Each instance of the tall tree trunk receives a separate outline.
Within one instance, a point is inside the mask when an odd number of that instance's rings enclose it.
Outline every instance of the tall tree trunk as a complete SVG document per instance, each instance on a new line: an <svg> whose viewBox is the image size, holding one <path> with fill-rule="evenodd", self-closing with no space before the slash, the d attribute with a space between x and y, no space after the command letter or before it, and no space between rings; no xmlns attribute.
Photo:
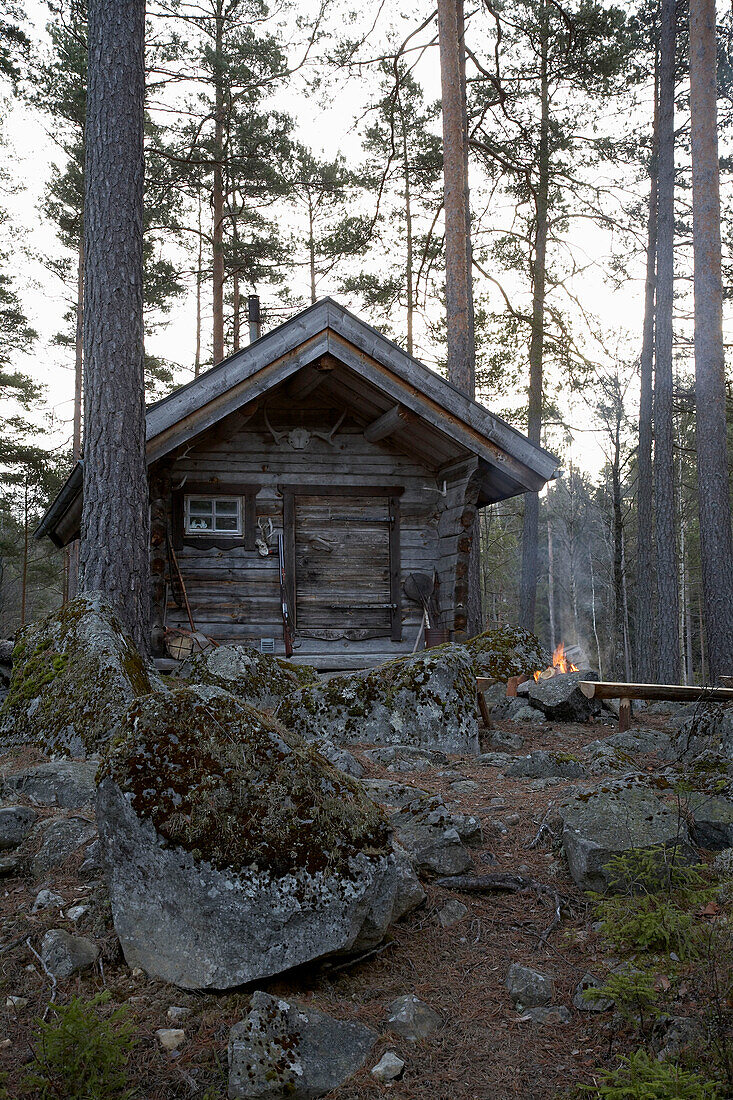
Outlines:
<svg viewBox="0 0 733 1100"><path fill-rule="evenodd" d="M317 299L316 288L316 255L314 231L314 217L313 204L309 194L309 203L308 207L309 213L309 229L308 244L309 256L311 304L315 304Z"/></svg>
<svg viewBox="0 0 733 1100"><path fill-rule="evenodd" d="M76 463L82 456L82 412L83 390L83 305L84 283L84 240L82 235L79 240L77 262L77 286L75 348L75 376L72 445L72 457ZM79 584L79 540L74 540L67 548L66 599L72 599L77 595Z"/></svg>
<svg viewBox="0 0 733 1100"><path fill-rule="evenodd" d="M90 0L88 19L88 73L85 187L85 278L84 291L85 449L81 557L82 588L85 592L102 591L142 652L148 652L150 607L148 491L145 452L142 273L143 269L143 152L145 0Z"/></svg>
<svg viewBox="0 0 733 1100"><path fill-rule="evenodd" d="M613 444L613 460L611 468L612 482L613 546L613 586L614 610L613 619L613 671L615 676L620 677L625 664L625 655L623 609L623 533L620 469L621 456L620 437L620 413L617 408Z"/></svg>
<svg viewBox="0 0 733 1100"><path fill-rule="evenodd" d="M240 315L241 307L240 284L240 274L238 252L237 218L235 214L232 218L232 239L234 254L234 267L232 275L233 293L232 344L232 351L237 352L240 348Z"/></svg>
<svg viewBox="0 0 733 1100"><path fill-rule="evenodd" d="M633 679L633 666L630 639L629 612L626 555L624 531L622 526L622 543L621 547L622 561L622 588L623 610L624 653L625 671L625 681L630 683Z"/></svg>
<svg viewBox="0 0 733 1100"><path fill-rule="evenodd" d="M407 131L401 100L399 105L402 128L402 137L403 171L405 196L406 272L407 322L407 351L411 356L414 350L413 329L414 305L414 250L410 171L407 138Z"/></svg>
<svg viewBox="0 0 733 1100"><path fill-rule="evenodd" d="M533 298L529 360L530 374L528 396L528 438L538 446L541 441L543 390L544 322L546 288L546 256L548 225L549 187L549 129L550 125L548 69L546 35L544 30L541 37L542 45L540 85L541 110L540 115L540 137L537 166L538 178L535 196L535 224L534 257L532 265L532 282ZM535 622L538 567L539 497L537 493L526 493L524 499L519 624L529 630L534 630ZM540 10L541 27L546 28L546 0L542 0Z"/></svg>
<svg viewBox="0 0 733 1100"><path fill-rule="evenodd" d="M548 493L547 537L548 541L548 607L549 615L550 647L553 654L557 645L557 637L555 607L554 547L552 519L550 513L551 506Z"/></svg>
<svg viewBox="0 0 733 1100"><path fill-rule="evenodd" d="M27 598L28 552L29 551L28 494L28 475L26 471L24 487L24 539L21 580L21 599L20 622L21 629L25 624L26 620Z"/></svg>
<svg viewBox="0 0 733 1100"><path fill-rule="evenodd" d="M677 683L680 675L680 653L675 511L674 436L673 417L673 302L674 280L674 126L675 60L675 0L662 0L660 39L659 91L658 227L654 408L654 490L657 573L657 677L662 682Z"/></svg>
<svg viewBox="0 0 733 1100"><path fill-rule="evenodd" d="M220 71L221 57L223 49L223 3L218 0L215 18L215 62L216 68L214 77L215 89L214 158L212 203L213 223L212 288L213 298L213 363L217 364L224 359L224 260L223 243L224 221L224 90Z"/></svg>
<svg viewBox="0 0 733 1100"><path fill-rule="evenodd" d="M596 646L596 650L599 676L602 681L603 677L603 672L601 650L597 626L595 585L592 555L589 554L589 558L591 586L591 600L592 622Z"/></svg>
<svg viewBox="0 0 733 1100"><path fill-rule="evenodd" d="M203 244L201 200L200 190L198 196L198 249L196 283L196 322L195 345L194 377L199 377L201 368L202 302L202 285L203 277L202 273L203 261Z"/></svg>
<svg viewBox="0 0 733 1100"><path fill-rule="evenodd" d="M636 672L641 682L649 682L655 675L657 645L656 641L655 592L652 435L655 320L656 259L657 241L657 193L658 91L655 77L655 94L652 161L650 168L650 192L648 218L644 316L640 369L640 392L637 472L637 558L636 581Z"/></svg>
<svg viewBox="0 0 733 1100"><path fill-rule="evenodd" d="M468 151L463 0L438 0L438 9L443 137L446 288L447 365L449 379L472 399L475 395L475 348L472 279L469 188L468 183ZM478 523L474 520L468 571L468 601L467 630L470 635L478 633L482 626L480 582L480 540Z"/></svg>
<svg viewBox="0 0 733 1100"><path fill-rule="evenodd" d="M726 432L726 404L722 309L720 194L717 127L716 76L716 10L714 0L689 0L690 43L690 91L693 192L693 227L695 314L696 434L701 565L708 662L711 680L716 681L721 673L733 673L733 549Z"/></svg>

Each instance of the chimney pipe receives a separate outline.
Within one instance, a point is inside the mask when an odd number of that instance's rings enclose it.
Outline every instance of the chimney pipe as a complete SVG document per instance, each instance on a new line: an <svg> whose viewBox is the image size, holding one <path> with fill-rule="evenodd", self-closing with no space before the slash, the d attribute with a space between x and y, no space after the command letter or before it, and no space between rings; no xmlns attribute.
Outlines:
<svg viewBox="0 0 733 1100"><path fill-rule="evenodd" d="M249 327L249 343L253 343L260 338L261 332L260 309L260 299L258 295L253 294L248 296L247 303L247 315Z"/></svg>

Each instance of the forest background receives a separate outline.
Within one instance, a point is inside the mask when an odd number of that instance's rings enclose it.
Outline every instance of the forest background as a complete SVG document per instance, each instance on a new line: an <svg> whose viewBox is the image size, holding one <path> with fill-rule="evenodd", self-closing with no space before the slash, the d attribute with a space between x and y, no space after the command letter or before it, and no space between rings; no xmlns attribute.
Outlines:
<svg viewBox="0 0 733 1100"><path fill-rule="evenodd" d="M429 3L405 9L387 2L359 12L333 0L268 8L254 0L152 0L148 8L146 207L146 338L149 397L159 396L247 342L246 298L259 293L266 330L324 294L332 294L439 371L445 362L441 128L436 13ZM525 431L531 404L529 363L541 336L541 442L562 458L564 473L540 499L536 630L553 649L561 639L606 678L634 679L644 664L642 624L656 586L651 564L640 557L638 502L640 426L639 381L644 329L651 184L656 170L654 135L659 15L656 3L618 6L586 0L486 0L465 10L478 398ZM63 556L31 538L33 528L81 446L83 427L73 413L80 356L86 12L79 0L0 2L0 71L3 123L0 244L0 634L6 636L63 598ZM673 441L674 584L679 604L679 674L683 683L708 677L702 616L695 465L687 5L673 5L677 31ZM485 510L481 522L481 571L485 624L519 621L524 499ZM719 25L719 100L725 299L731 294L731 24L728 10Z"/></svg>

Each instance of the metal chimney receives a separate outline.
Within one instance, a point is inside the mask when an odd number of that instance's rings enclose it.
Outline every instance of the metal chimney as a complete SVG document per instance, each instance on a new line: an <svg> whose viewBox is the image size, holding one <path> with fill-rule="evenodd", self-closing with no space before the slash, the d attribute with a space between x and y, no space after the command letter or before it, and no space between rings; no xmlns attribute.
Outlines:
<svg viewBox="0 0 733 1100"><path fill-rule="evenodd" d="M249 343L253 343L260 338L261 333L260 310L260 300L259 295L253 294L248 296L247 303L247 315L249 327Z"/></svg>

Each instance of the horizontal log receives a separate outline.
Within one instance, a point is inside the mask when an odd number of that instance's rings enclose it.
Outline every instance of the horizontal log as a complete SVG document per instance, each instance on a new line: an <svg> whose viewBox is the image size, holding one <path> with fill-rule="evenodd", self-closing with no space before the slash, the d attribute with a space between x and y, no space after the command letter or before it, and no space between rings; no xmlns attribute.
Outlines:
<svg viewBox="0 0 733 1100"><path fill-rule="evenodd" d="M642 700L687 701L733 701L733 688L711 688L703 686L653 684L581 681L579 685L581 692L588 698L609 699L622 698Z"/></svg>

